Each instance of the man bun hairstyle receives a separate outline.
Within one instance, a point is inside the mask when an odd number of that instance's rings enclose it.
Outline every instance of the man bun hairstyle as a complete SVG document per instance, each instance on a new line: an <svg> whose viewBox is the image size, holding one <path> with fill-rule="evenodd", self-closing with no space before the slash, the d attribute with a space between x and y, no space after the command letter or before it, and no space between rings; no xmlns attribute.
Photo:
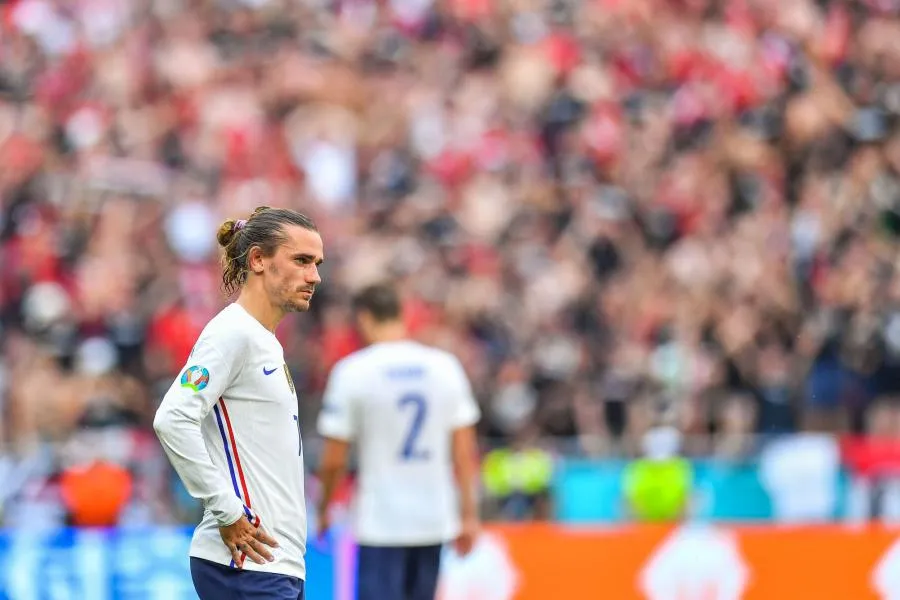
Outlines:
<svg viewBox="0 0 900 600"><path fill-rule="evenodd" d="M295 225L311 231L318 231L317 227L309 217L293 210L260 206L246 219L226 219L219 227L217 233L218 244L224 249L222 261L223 267L222 283L224 292L230 296L246 282L249 272L247 258L251 249L255 246L260 248L264 256L269 257L273 255L278 247L287 240L284 228L289 225Z"/></svg>

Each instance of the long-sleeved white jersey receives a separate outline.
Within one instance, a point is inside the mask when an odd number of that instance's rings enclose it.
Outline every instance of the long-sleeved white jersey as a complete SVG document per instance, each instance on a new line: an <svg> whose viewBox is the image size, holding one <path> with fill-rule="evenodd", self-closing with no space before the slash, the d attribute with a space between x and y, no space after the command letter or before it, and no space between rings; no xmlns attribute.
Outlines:
<svg viewBox="0 0 900 600"><path fill-rule="evenodd" d="M284 361L283 348L275 336L238 304L231 304L214 317L202 332L183 371L164 396L153 423L166 454L191 495L203 501L204 516L194 533L189 555L233 567L231 553L222 540L218 529L245 517L274 536L280 547L272 551L276 561L261 565L245 559L243 569L277 573L304 579L307 526L297 392Z"/></svg>
<svg viewBox="0 0 900 600"><path fill-rule="evenodd" d="M358 443L359 484L354 504L356 538L362 544L376 546L406 546L439 544L454 538L460 532L460 519L451 448L453 430L477 424L480 412L461 364L452 354L411 341L396 341L376 344L346 357L334 367L328 382L318 423L318 432L323 436Z"/></svg>

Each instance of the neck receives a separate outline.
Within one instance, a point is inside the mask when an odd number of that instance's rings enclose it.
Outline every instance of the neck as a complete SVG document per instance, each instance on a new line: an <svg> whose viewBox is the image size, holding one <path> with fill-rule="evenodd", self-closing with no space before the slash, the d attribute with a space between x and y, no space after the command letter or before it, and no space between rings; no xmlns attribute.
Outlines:
<svg viewBox="0 0 900 600"><path fill-rule="evenodd" d="M281 308L273 305L267 299L265 294L256 292L249 284L241 290L239 297L236 302L267 329L274 333L278 325L285 314Z"/></svg>
<svg viewBox="0 0 900 600"><path fill-rule="evenodd" d="M400 321L390 321L373 326L368 337L371 344L386 342L390 342L403 340L407 338L407 331L405 325Z"/></svg>

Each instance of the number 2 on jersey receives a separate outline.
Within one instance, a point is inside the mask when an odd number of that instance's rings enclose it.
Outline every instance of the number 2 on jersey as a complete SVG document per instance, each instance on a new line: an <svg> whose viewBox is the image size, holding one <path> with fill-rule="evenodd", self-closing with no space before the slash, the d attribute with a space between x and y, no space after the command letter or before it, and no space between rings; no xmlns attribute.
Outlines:
<svg viewBox="0 0 900 600"><path fill-rule="evenodd" d="M416 393L408 393L399 399L399 407L401 411L409 411L408 406L412 406L413 416L401 450L401 459L405 461L423 460L427 460L430 454L427 449L417 448L418 438L421 432L422 427L427 414L427 403L426 399L423 395Z"/></svg>

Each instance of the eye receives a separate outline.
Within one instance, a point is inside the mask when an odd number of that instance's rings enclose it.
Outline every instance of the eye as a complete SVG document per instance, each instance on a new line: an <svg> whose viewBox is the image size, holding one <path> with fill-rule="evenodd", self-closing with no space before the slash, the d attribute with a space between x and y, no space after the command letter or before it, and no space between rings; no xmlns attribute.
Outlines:
<svg viewBox="0 0 900 600"><path fill-rule="evenodd" d="M298 264L303 265L314 265L319 266L322 262L321 258L317 260L315 256L311 255L298 255L300 256L295 256L293 260Z"/></svg>

